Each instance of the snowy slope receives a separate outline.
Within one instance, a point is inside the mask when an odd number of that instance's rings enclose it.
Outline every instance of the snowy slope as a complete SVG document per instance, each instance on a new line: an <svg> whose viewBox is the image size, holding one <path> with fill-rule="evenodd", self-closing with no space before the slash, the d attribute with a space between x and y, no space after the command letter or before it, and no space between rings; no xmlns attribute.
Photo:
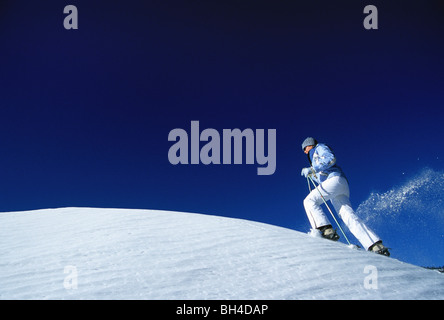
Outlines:
<svg viewBox="0 0 444 320"><path fill-rule="evenodd" d="M444 278L442 274L378 255L350 248L340 243L335 243L292 230L250 221L197 214L147 210L79 208L63 208L21 212L0 213L0 299L444 299Z"/></svg>

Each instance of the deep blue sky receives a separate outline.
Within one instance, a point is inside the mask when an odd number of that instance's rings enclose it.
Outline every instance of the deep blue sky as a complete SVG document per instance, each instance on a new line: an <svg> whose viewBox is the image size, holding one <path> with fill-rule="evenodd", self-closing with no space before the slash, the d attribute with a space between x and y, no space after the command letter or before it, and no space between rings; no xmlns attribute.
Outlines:
<svg viewBox="0 0 444 320"><path fill-rule="evenodd" d="M425 167L443 170L444 62L444 6L437 1L245 1L62 1L48 0L43 3L34 1L3 1L0 5L0 151L0 211L9 211L70 206L143 208L197 212L256 220L304 231L310 228L301 203L307 193L307 185L299 172L308 162L299 145L306 136L312 136L332 146L351 184L352 202L356 207L374 190L386 191ZM199 120L201 129L277 129L277 169L273 176L256 176L257 165L171 165L168 161L168 133L176 127L190 131L191 120ZM79 9L79 30L63 29L63 8L71 3ZM376 5L379 11L379 30L365 30L363 8L368 4Z"/></svg>

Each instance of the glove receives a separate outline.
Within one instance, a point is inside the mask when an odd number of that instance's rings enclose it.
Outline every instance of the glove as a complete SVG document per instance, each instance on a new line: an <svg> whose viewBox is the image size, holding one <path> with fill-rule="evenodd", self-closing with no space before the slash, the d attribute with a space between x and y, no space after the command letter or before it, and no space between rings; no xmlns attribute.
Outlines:
<svg viewBox="0 0 444 320"><path fill-rule="evenodd" d="M313 173L313 169L310 167L306 167L308 168L303 168L301 172L301 176L304 176L306 178Z"/></svg>

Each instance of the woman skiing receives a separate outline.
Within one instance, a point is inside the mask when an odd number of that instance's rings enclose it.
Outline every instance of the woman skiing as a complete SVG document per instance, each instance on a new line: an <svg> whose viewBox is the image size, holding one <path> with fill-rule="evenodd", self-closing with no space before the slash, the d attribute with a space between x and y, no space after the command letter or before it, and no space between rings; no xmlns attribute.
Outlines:
<svg viewBox="0 0 444 320"><path fill-rule="evenodd" d="M328 218L320 207L323 202L322 196L326 201L330 200L337 212L354 236L358 239L365 249L383 255L390 256L388 249L382 243L381 239L371 230L362 221L355 213L351 206L349 198L350 194L348 182L341 168L336 165L336 158L330 147L324 144L317 142L313 137L307 137L302 144L302 150L308 157L311 167L303 168L300 174L307 178L310 176L319 183L316 189L313 189L305 199L303 203L310 223L313 229L318 229L323 237L332 240L337 241L340 237L333 228Z"/></svg>

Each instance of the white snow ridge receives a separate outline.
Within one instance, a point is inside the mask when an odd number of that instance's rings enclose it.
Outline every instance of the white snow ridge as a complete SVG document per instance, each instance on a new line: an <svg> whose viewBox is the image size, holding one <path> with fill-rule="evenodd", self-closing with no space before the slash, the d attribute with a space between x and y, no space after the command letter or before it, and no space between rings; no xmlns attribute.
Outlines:
<svg viewBox="0 0 444 320"><path fill-rule="evenodd" d="M444 299L444 276L436 272L364 251L350 249L345 245L314 237L292 230L255 222L200 214L147 210L79 208L64 208L19 212L0 213L0 299L246 299Z"/></svg>

